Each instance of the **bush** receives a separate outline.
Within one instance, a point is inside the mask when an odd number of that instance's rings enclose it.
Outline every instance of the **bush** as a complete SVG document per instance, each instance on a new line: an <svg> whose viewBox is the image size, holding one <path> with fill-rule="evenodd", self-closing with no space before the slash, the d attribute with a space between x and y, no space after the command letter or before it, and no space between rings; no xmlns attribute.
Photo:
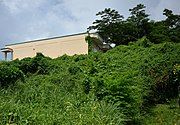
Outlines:
<svg viewBox="0 0 180 125"><path fill-rule="evenodd" d="M23 71L23 73L27 74L28 73L34 73L43 74L47 74L50 66L49 60L51 59L47 57L46 57L42 54L41 53L37 53L37 55L33 58L25 58L20 61L19 62L19 66L18 64L19 69Z"/></svg>
<svg viewBox="0 0 180 125"><path fill-rule="evenodd" d="M146 47L150 47L152 44L149 39L145 38L147 37L143 37L137 41L136 44L139 46ZM131 43L130 42L130 44L131 44Z"/></svg>
<svg viewBox="0 0 180 125"><path fill-rule="evenodd" d="M8 65L2 64L4 65L0 65L0 86L5 87L5 86L9 86L9 85L14 83L19 79L23 80L24 79L24 75L23 72L16 67L9 65Z"/></svg>

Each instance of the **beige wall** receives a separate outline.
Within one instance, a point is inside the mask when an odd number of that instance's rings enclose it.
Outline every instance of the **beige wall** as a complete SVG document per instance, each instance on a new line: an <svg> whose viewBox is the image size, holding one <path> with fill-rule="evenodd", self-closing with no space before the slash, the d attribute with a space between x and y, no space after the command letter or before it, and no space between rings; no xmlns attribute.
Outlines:
<svg viewBox="0 0 180 125"><path fill-rule="evenodd" d="M13 49L13 60L19 58L17 59L21 59L27 57L34 57L38 51L42 53L46 56L53 58L56 58L65 54L69 55L80 54L88 54L88 45L85 40L85 37L88 35L86 34L81 34L77 35L58 38L55 38L30 42L18 44L10 45L8 45L5 47Z"/></svg>

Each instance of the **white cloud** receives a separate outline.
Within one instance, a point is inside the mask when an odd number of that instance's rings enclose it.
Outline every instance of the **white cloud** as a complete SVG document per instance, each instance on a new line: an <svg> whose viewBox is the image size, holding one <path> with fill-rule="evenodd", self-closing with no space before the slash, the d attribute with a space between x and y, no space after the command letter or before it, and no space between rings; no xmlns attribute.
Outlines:
<svg viewBox="0 0 180 125"><path fill-rule="evenodd" d="M180 1L178 0L170 0L172 1L168 0L159 0L159 2L154 9L151 9L151 11L153 14L153 18L156 20L161 20L165 18L165 16L163 16L163 11L165 8L169 9L173 11L173 13L175 13L179 14L180 12Z"/></svg>
<svg viewBox="0 0 180 125"><path fill-rule="evenodd" d="M4 4L9 10L11 14L18 14L25 11L33 11L34 8L38 8L39 7L43 4L44 0L2 0L2 4Z"/></svg>

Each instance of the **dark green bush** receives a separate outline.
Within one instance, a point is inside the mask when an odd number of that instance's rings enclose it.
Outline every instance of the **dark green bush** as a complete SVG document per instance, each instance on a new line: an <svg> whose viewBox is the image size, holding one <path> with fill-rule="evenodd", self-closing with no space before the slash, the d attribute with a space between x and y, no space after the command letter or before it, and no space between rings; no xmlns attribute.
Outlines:
<svg viewBox="0 0 180 125"><path fill-rule="evenodd" d="M82 61L86 59L86 55L75 55L74 57L75 59L74 60L75 62Z"/></svg>
<svg viewBox="0 0 180 125"><path fill-rule="evenodd" d="M24 74L31 73L46 74L48 73L50 65L49 62L50 58L46 57L42 54L41 53L37 53L37 55L35 57L31 58L27 57L29 58L25 58L20 61L19 62L18 66L20 70L22 70ZM14 64L14 60L12 63Z"/></svg>
<svg viewBox="0 0 180 125"><path fill-rule="evenodd" d="M154 83L151 88L152 91L150 93L148 99L149 97L149 102L153 103L151 104L158 103L163 103L167 102L171 99L173 98L177 98L178 96L178 89L180 81L180 77L179 70L176 69L178 65L177 64L173 66L172 65L169 69L167 66L162 65L160 66L158 65L150 70L150 76L154 79Z"/></svg>
<svg viewBox="0 0 180 125"><path fill-rule="evenodd" d="M0 86L5 87L5 86L9 86L9 85L14 83L19 79L23 80L24 79L24 75L22 71L18 69L18 68L11 65L0 64Z"/></svg>
<svg viewBox="0 0 180 125"><path fill-rule="evenodd" d="M49 65L48 60L50 58L46 58L42 53L37 53L37 55L33 58L32 58L30 66L31 68L30 72L33 73L37 72L39 74L47 74L48 73L48 69Z"/></svg>
<svg viewBox="0 0 180 125"><path fill-rule="evenodd" d="M23 72L24 73L26 74L30 72L33 72L34 68L33 70L31 66L31 60L33 59L29 58L26 58L22 59L19 63L19 67Z"/></svg>

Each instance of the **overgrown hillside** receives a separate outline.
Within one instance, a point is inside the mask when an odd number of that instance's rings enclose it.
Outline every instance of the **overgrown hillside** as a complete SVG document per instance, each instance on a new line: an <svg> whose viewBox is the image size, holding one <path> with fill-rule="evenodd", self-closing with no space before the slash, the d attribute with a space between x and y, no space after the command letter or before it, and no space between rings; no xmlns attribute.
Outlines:
<svg viewBox="0 0 180 125"><path fill-rule="evenodd" d="M120 124L173 124L178 123L179 118L177 101L178 95L178 89L180 78L180 43L164 43L156 45L150 43L144 38L134 43L130 43L130 45L121 45L105 53L91 53L87 55L74 56L70 57L65 55L56 59L51 59L39 54L33 58L27 58L20 61L16 60L11 62L4 62L0 64L0 82L1 86L0 91L0 124L10 124L14 123L19 124L45 124L49 125L54 124L89 124L100 125L111 124L115 125ZM174 107L171 110L168 106ZM174 99L176 101L171 103ZM164 111L166 113L160 113Z"/></svg>

